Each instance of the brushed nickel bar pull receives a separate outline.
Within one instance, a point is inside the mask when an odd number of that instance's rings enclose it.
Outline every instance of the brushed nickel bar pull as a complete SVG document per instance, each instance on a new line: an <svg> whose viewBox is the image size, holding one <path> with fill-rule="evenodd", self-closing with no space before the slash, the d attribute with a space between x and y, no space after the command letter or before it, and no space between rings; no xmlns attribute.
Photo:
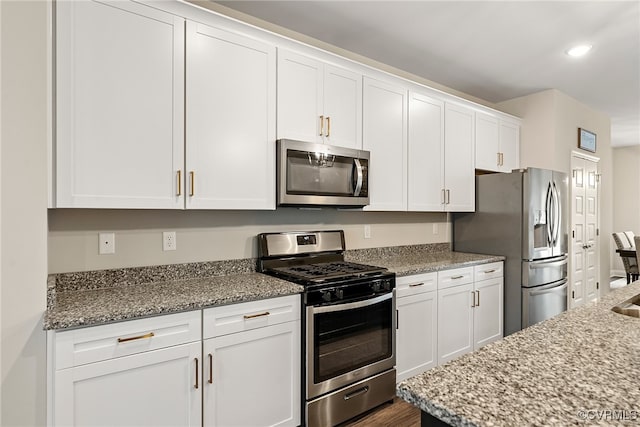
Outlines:
<svg viewBox="0 0 640 427"><path fill-rule="evenodd" d="M324 130L324 117L322 114L320 117L320 130L319 135L322 136L323 136Z"/></svg>
<svg viewBox="0 0 640 427"><path fill-rule="evenodd" d="M181 196L182 193L181 190L182 185L181 180L181 170L178 170L177 173L177 196Z"/></svg>
<svg viewBox="0 0 640 427"><path fill-rule="evenodd" d="M484 273L487 274L492 273L496 271L495 269L490 269L492 270L485 270Z"/></svg>
<svg viewBox="0 0 640 427"><path fill-rule="evenodd" d="M245 320L259 317L266 316L270 315L270 312L266 311L266 312L256 314L248 315L244 315L244 318Z"/></svg>
<svg viewBox="0 0 640 427"><path fill-rule="evenodd" d="M331 131L330 124L330 117L326 117L327 125L327 130L326 137L330 137L330 129Z"/></svg>
<svg viewBox="0 0 640 427"><path fill-rule="evenodd" d="M367 393L369 390L369 386L365 386L353 392L349 393L344 396L344 399L345 401L357 396L360 395Z"/></svg>
<svg viewBox="0 0 640 427"><path fill-rule="evenodd" d="M194 196L195 190L195 181L194 176L195 178L195 174L194 170L189 172L190 176L190 191L189 196Z"/></svg>
<svg viewBox="0 0 640 427"><path fill-rule="evenodd" d="M211 384L213 383L213 356L210 352L208 355L209 359L209 377L208 381L210 385Z"/></svg>
<svg viewBox="0 0 640 427"><path fill-rule="evenodd" d="M498 152L497 155L497 166L500 166L501 164L500 152Z"/></svg>
<svg viewBox="0 0 640 427"><path fill-rule="evenodd" d="M396 309L396 330L400 329L399 328L399 311L400 310Z"/></svg>
<svg viewBox="0 0 640 427"><path fill-rule="evenodd" d="M450 191L448 188L446 191L446 204L450 204Z"/></svg>
<svg viewBox="0 0 640 427"><path fill-rule="evenodd" d="M424 282L420 282L422 283L410 284L409 287L416 287L423 286L424 284Z"/></svg>
<svg viewBox="0 0 640 427"><path fill-rule="evenodd" d="M442 204L446 204L446 190L444 189L441 190L442 200Z"/></svg>
<svg viewBox="0 0 640 427"><path fill-rule="evenodd" d="M154 337L154 334L155 333L151 332L143 335L126 338L119 338L117 339L118 343L122 343L141 339L146 339Z"/></svg>
<svg viewBox="0 0 640 427"><path fill-rule="evenodd" d="M474 291L471 291L472 297L473 299L471 307L474 308L476 305L476 295Z"/></svg>
<svg viewBox="0 0 640 427"><path fill-rule="evenodd" d="M199 377L198 361L199 363L198 358L195 358L195 383L194 388L197 389L199 388L198 375Z"/></svg>
<svg viewBox="0 0 640 427"><path fill-rule="evenodd" d="M477 293L477 305L479 308L480 304L480 294L479 290L474 291Z"/></svg>
<svg viewBox="0 0 640 427"><path fill-rule="evenodd" d="M459 275L457 276L452 276L451 279L454 280L460 279L464 277L464 275Z"/></svg>
<svg viewBox="0 0 640 427"><path fill-rule="evenodd" d="M504 164L504 153L501 153L501 166L505 165Z"/></svg>

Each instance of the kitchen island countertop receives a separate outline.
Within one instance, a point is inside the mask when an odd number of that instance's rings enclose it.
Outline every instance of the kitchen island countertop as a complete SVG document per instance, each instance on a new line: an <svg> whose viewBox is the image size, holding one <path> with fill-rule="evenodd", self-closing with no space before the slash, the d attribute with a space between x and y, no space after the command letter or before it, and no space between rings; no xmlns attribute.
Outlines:
<svg viewBox="0 0 640 427"><path fill-rule="evenodd" d="M640 282L636 282L602 297L599 301L570 310L544 322L532 326L457 359L399 383L397 387L398 396L434 417L454 426L605 425L637 425L640 421L640 319L613 312L611 307L640 293Z"/></svg>

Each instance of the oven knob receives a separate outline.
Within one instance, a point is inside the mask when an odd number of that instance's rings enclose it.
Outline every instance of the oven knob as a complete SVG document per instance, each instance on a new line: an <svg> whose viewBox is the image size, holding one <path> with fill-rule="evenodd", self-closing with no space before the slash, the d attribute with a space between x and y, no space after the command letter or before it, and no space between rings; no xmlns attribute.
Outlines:
<svg viewBox="0 0 640 427"><path fill-rule="evenodd" d="M335 295L337 299L343 299L344 295L344 291L341 289L336 289L335 291Z"/></svg>
<svg viewBox="0 0 640 427"><path fill-rule="evenodd" d="M331 295L332 294L328 291L322 291L321 295L322 299L326 302L330 302L332 298Z"/></svg>
<svg viewBox="0 0 640 427"><path fill-rule="evenodd" d="M380 281L377 281L372 284L372 288L374 292L379 292L381 289L381 285Z"/></svg>
<svg viewBox="0 0 640 427"><path fill-rule="evenodd" d="M390 291L392 286L391 281L392 280L386 279L388 280L384 280L384 290L386 291Z"/></svg>

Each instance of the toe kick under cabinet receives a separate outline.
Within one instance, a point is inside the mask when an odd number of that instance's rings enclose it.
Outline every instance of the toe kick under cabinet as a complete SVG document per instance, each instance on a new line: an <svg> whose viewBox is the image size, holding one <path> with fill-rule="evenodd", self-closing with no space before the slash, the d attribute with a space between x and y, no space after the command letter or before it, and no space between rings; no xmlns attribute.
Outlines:
<svg viewBox="0 0 640 427"><path fill-rule="evenodd" d="M98 425L121 426L222 426L235 425L270 426L295 426L300 424L300 295L288 296L77 329L48 332L48 426L81 426Z"/></svg>

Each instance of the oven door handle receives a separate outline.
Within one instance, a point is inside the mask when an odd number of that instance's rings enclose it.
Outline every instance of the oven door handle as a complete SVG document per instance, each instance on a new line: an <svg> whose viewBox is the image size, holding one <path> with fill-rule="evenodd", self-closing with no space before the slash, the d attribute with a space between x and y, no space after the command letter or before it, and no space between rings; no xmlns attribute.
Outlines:
<svg viewBox="0 0 640 427"><path fill-rule="evenodd" d="M361 308L377 304L384 301L391 299L393 296L393 292L389 292L389 293L376 297L354 302L348 303L343 303L326 306L312 307L314 313L325 313L341 311L353 309Z"/></svg>

